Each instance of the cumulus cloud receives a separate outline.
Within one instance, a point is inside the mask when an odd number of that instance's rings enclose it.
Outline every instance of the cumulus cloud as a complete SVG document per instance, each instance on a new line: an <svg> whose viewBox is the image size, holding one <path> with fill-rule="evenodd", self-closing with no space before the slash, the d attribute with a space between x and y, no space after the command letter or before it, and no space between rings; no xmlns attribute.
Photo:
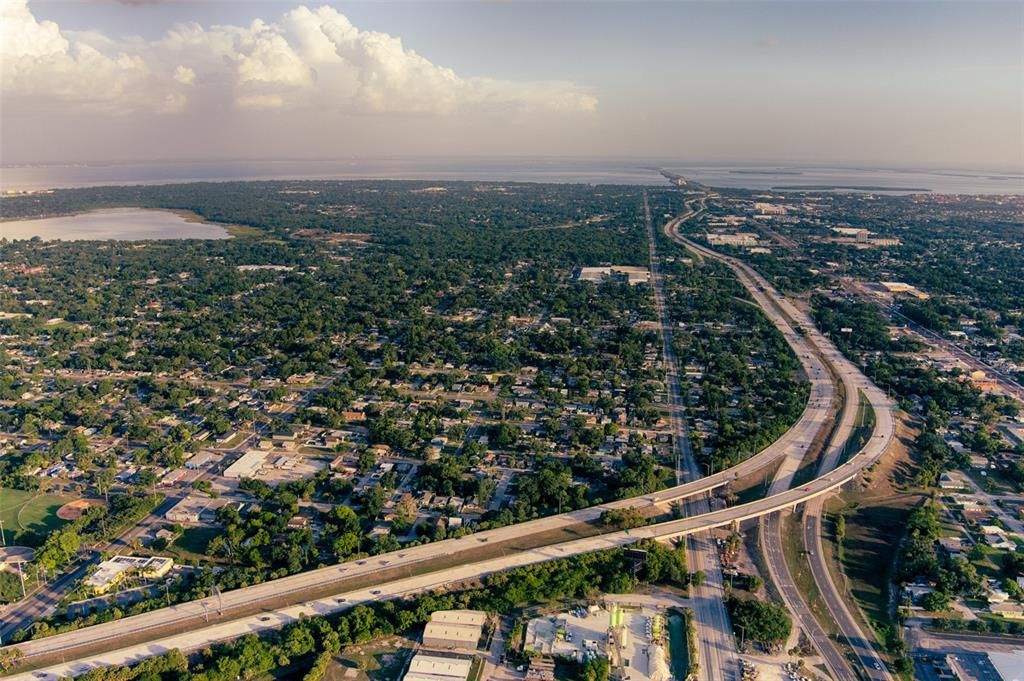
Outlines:
<svg viewBox="0 0 1024 681"><path fill-rule="evenodd" d="M1 0L0 52L3 95L53 98L69 105L125 112L144 110L179 112L189 108L229 107L246 110L310 109L324 111L437 115L467 111L555 114L589 113L595 110L598 100L584 88L572 83L556 81L512 81L484 78L466 78L405 47L397 36L359 29L334 8L298 6L270 23L259 19L246 26L203 26L193 23L176 25L157 41L120 40L95 32L80 33L63 31L53 22L36 20L25 0Z"/></svg>

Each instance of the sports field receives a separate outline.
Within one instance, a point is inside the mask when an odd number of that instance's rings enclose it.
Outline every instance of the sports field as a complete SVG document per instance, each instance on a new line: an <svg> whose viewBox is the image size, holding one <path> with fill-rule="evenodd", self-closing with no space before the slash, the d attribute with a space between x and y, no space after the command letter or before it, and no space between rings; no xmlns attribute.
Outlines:
<svg viewBox="0 0 1024 681"><path fill-rule="evenodd" d="M16 543L34 545L41 543L46 534L64 523L56 514L57 510L73 498L58 495L42 494L7 488L0 488L0 521L2 521L6 542L10 545ZM16 540L16 535L22 530L32 533Z"/></svg>

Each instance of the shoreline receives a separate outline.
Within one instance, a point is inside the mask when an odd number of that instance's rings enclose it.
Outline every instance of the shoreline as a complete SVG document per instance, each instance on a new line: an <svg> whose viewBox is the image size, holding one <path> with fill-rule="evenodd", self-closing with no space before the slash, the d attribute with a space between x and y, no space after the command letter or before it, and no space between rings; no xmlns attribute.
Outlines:
<svg viewBox="0 0 1024 681"><path fill-rule="evenodd" d="M159 212L171 214L188 224L206 225L220 229L224 233L213 236L181 238L177 237L162 237L122 239L111 237L97 239L57 238L49 238L37 235L28 237L2 237L12 241L28 241L35 238L48 242L53 241L118 241L122 240L133 241L207 240L221 240L255 236L263 234L262 230L244 225L212 221L188 209L160 208L119 205L93 208L89 209L13 218L0 217L0 233L6 224L79 217L105 212L126 211Z"/></svg>

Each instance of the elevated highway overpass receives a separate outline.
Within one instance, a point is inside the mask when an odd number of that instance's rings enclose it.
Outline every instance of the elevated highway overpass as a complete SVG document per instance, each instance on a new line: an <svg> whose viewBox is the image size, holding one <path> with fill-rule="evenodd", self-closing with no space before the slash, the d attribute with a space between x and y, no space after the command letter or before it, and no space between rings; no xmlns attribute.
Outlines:
<svg viewBox="0 0 1024 681"><path fill-rule="evenodd" d="M25 664L45 668L13 677L41 679L80 674L94 667L125 664L172 649L194 650L248 633L279 627L301 615L324 614L348 608L357 603L398 597L472 579L514 567L627 545L643 538L668 539L737 523L830 494L855 478L883 454L895 434L891 402L817 332L812 323L749 267L735 260L734 268L756 301L796 353L811 383L811 397L798 423L768 448L730 469L651 494L449 540L418 546L360 561L327 567L224 593L218 601L204 599L17 645ZM662 507L710 491L782 461L795 468L823 428L833 429L834 374L847 377L863 390L876 414L874 433L864 448L843 464L803 486L742 505L627 531L612 532L428 571L432 562L465 554L468 559L475 548L595 521L605 509ZM282 598L302 599L305 594L331 592L330 596L281 607ZM266 604L267 613L246 615ZM708 257L720 255L703 248ZM393 576L404 569L409 576ZM802 326L795 330L790 318Z"/></svg>

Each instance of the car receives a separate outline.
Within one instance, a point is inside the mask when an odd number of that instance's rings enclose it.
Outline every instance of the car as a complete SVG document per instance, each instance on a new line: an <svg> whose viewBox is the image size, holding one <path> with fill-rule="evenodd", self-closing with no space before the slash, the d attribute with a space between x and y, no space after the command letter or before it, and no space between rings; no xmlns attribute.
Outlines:
<svg viewBox="0 0 1024 681"><path fill-rule="evenodd" d="M370 592L373 595L379 595L382 593L381 590L374 590Z"/></svg>
<svg viewBox="0 0 1024 681"><path fill-rule="evenodd" d="M339 604L347 602L346 601L346 599L344 598L337 598L335 602Z"/></svg>
<svg viewBox="0 0 1024 681"><path fill-rule="evenodd" d="M882 670L882 667L880 663L876 661L875 663L874 661L874 668L877 670Z"/></svg>
<svg viewBox="0 0 1024 681"><path fill-rule="evenodd" d="M259 621L264 622L270 621L272 619L268 616L261 616L260 618L259 616Z"/></svg>

